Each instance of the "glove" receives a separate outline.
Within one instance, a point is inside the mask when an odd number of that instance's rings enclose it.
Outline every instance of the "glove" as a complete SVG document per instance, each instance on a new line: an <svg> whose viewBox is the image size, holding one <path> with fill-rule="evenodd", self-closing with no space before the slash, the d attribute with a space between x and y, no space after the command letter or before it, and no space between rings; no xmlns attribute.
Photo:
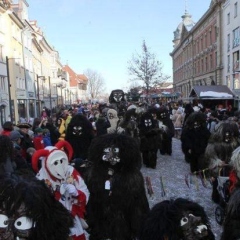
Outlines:
<svg viewBox="0 0 240 240"><path fill-rule="evenodd" d="M72 184L67 184L65 188L67 190L65 191L69 191L67 192L73 196L78 196L78 191L74 185Z"/></svg>

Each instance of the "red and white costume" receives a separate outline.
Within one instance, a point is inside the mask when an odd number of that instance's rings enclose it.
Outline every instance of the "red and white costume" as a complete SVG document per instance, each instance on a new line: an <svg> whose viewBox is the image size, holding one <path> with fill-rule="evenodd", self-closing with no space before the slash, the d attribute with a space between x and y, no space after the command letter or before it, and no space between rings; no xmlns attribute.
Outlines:
<svg viewBox="0 0 240 240"><path fill-rule="evenodd" d="M84 220L85 209L89 196L89 192L86 185L84 181L80 175L68 162L72 155L72 149L69 143L65 141L60 141L53 147L47 147L44 149L36 151L33 156L32 165L33 168L37 173L36 177L41 180L45 180L46 183L53 192L57 200L59 200L72 214L74 218L74 226L71 230L70 236L75 240L85 240L84 228L87 226ZM41 169L38 171L39 158L42 162L41 165ZM68 155L61 149L64 148L67 150Z"/></svg>

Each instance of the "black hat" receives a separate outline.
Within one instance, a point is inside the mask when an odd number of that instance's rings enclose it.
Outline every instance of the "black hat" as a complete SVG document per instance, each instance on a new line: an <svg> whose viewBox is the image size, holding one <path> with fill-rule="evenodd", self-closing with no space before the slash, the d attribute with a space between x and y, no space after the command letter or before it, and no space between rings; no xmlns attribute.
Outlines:
<svg viewBox="0 0 240 240"><path fill-rule="evenodd" d="M31 124L25 123L20 123L16 126L19 128L31 128L32 127Z"/></svg>

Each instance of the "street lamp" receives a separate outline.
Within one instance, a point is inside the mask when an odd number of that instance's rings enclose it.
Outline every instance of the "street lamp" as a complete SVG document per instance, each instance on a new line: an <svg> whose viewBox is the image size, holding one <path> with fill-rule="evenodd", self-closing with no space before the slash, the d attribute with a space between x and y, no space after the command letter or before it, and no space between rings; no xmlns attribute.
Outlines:
<svg viewBox="0 0 240 240"><path fill-rule="evenodd" d="M45 81L45 76L39 76L37 73L37 92L38 106L38 116L40 117L41 112L40 109L40 99L39 84L39 79L42 79L42 81Z"/></svg>
<svg viewBox="0 0 240 240"><path fill-rule="evenodd" d="M14 60L19 59L21 58L8 58L8 56L6 56L6 65L7 75L8 85L8 89L9 105L10 121L15 122L15 117L13 113L13 110L14 106L12 105L11 92L11 83L10 79L9 66L9 60Z"/></svg>

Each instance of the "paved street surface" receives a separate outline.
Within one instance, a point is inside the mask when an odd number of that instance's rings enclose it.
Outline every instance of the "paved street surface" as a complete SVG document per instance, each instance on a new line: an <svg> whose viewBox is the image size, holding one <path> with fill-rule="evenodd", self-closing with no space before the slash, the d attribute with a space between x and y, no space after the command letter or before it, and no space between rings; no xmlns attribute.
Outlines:
<svg viewBox="0 0 240 240"><path fill-rule="evenodd" d="M210 220L211 226L217 240L219 240L222 231L221 227L216 223L215 216L215 209L216 205L211 200L211 186L209 182L206 182L206 187L203 186L201 180L196 178L193 178L189 188L185 182L185 174L190 174L190 166L185 162L183 154L181 150L181 141L173 137L173 151L172 156L165 155L163 156L159 154L158 156L158 160L156 169L151 169L144 166L142 168L142 172L145 178L148 176L151 180L154 194L149 199L150 207L157 203L161 201L179 197L187 198L196 202L203 206ZM163 190L166 192L164 197Z"/></svg>

